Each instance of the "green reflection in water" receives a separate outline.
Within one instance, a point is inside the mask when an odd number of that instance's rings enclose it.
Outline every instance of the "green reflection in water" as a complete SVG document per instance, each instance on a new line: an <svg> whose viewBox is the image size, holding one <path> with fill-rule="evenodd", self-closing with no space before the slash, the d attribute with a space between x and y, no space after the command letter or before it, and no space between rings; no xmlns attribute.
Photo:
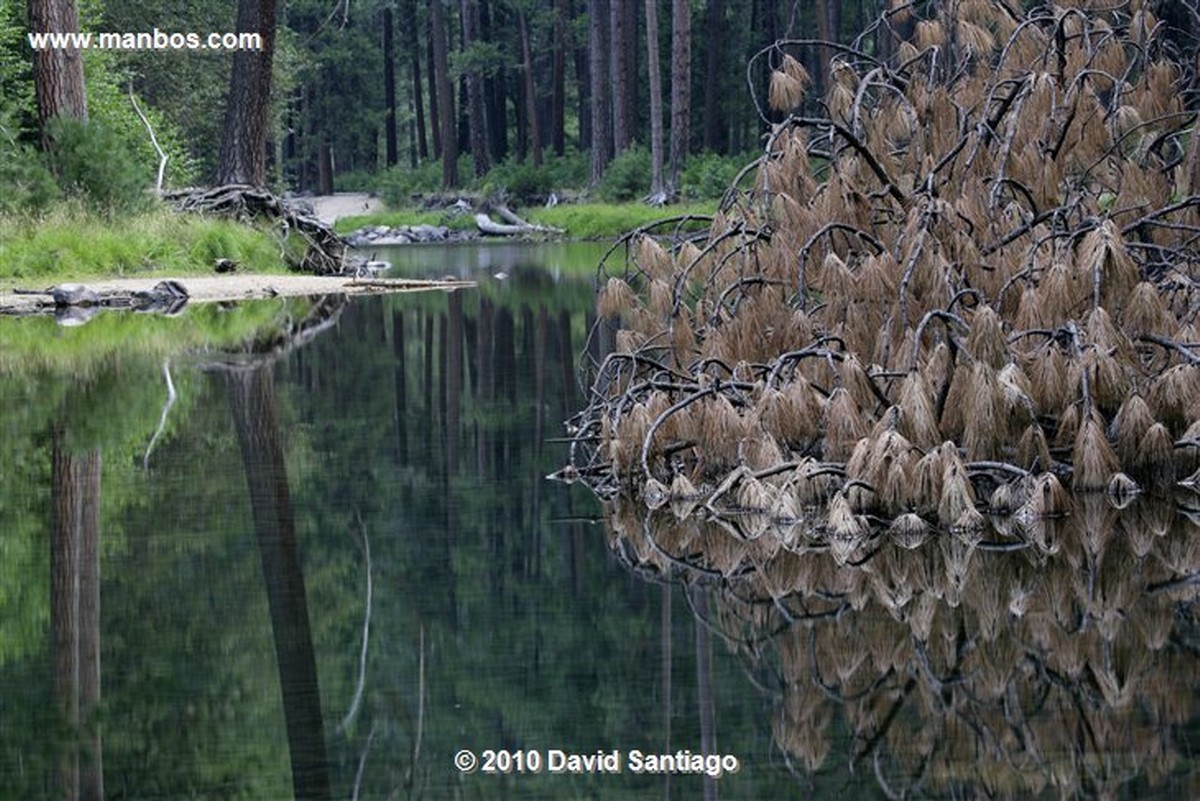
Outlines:
<svg viewBox="0 0 1200 801"><path fill-rule="evenodd" d="M695 624L681 593L634 580L610 558L602 530L583 521L597 512L591 498L542 479L562 463L559 423L578 407L573 358L585 339L592 287L515 268L474 292L373 298L350 304L312 341L274 359L272 390L315 655L330 781L334 797L486 798L663 797L662 776L462 775L452 767L458 749L664 750L682 748L698 751L701 742ZM304 319L313 304L245 306L247 336L172 339L189 319L98 318L80 329L17 335L0 320L2 342L66 342L61 353L31 344L5 368L1 409L0 498L5 520L0 569L0 796L25 799L58 798L72 781L86 786L98 731L105 793L110 797L275 798L293 795L293 776L268 595L227 379L206 364L248 361L226 355L248 337L265 347L283 323ZM52 640L50 559L55 504L75 483L54 479L55 445L65 455L99 458L100 649L100 695L95 708L64 715ZM719 639L711 644L716 746L742 759L742 771L719 781L723 798L781 797L795 788L770 737L770 701L757 695ZM177 398L148 458L167 394L162 363L168 359ZM100 323L128 329L119 345L97 327L94 350L81 335ZM698 776L674 777L674 798L700 795Z"/></svg>

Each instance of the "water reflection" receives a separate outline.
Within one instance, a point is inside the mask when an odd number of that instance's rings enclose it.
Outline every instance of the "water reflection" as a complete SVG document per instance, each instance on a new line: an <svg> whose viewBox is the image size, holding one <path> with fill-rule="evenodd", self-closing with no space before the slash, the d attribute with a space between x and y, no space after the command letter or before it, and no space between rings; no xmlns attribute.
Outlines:
<svg viewBox="0 0 1200 801"><path fill-rule="evenodd" d="M1028 797L1050 792L1063 797L1194 797L1198 785L1189 739L1199 717L1195 695L1200 625L1194 604L1200 593L1200 498L1190 493L1177 500L1141 497L1118 504L1100 494L1076 496L1071 516L1017 520L996 518L983 535L931 531L914 540L906 529L862 522L865 527L849 552L839 542L845 515L835 500L781 526L730 502L699 508L681 497L652 511L642 503L614 500L605 507L614 550L637 572L712 587L715 601L710 620L754 669L774 702L773 737L803 773L869 770L887 797Z"/></svg>
<svg viewBox="0 0 1200 801"><path fill-rule="evenodd" d="M748 695L740 667L688 610L705 599L634 580L608 557L589 494L543 481L565 458L557 424L578 406L575 356L590 322L592 287L587 281L527 280L521 271L474 291L335 301L270 301L229 308L195 307L170 320L101 315L84 329L60 329L51 321L5 321L0 331L0 504L4 524L0 552L0 798L84 797L89 758L102 753L103 793L109 797L218 798L354 797L448 798L665 797L700 797L709 779L700 775L462 775L451 760L461 748L676 751L712 744L740 758L743 769L716 782L721 798L780 798L792 785L763 726L765 704ZM93 704L82 671L74 688L55 689L50 546L53 525L75 533L84 518L96 520L99 582L66 579L63 586L99 586L100 699ZM73 655L88 650L83 625L64 639ZM56 698L77 698L79 713L71 719ZM55 518L56 498L74 517ZM80 617L85 603L77 597L67 608Z"/></svg>

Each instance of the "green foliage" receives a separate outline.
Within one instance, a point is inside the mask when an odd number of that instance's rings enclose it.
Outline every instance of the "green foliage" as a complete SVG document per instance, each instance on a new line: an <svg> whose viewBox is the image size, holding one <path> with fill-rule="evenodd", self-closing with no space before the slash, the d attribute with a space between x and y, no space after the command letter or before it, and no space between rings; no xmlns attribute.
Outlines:
<svg viewBox="0 0 1200 801"><path fill-rule="evenodd" d="M85 52L85 74L89 120L100 123L115 134L142 170L152 176L156 173L160 159L146 126L137 114L129 90L132 75L130 70L121 66L114 52L91 50ZM135 95L138 106L151 126L158 143L168 158L165 175L165 186L177 186L190 184L196 176L196 166L186 148L179 128L161 111ZM147 183L153 185L152 177Z"/></svg>
<svg viewBox="0 0 1200 801"><path fill-rule="evenodd" d="M24 2L2 2L0 6L0 107L18 119L4 121L9 133L13 135L30 125L33 119L34 99L31 65L26 37L27 24Z"/></svg>
<svg viewBox="0 0 1200 801"><path fill-rule="evenodd" d="M533 222L565 229L570 237L577 239L597 239L612 238L663 219L684 215L697 215L695 219L682 225L681 230L690 231L705 229L709 223L708 218L715 212L715 202L697 202L672 206L667 209L636 203L615 204L609 203L562 204L555 207L530 210L528 219ZM671 232L675 230L673 226L663 232Z"/></svg>
<svg viewBox="0 0 1200 801"><path fill-rule="evenodd" d="M366 192L371 193L375 192L378 182L378 176L370 170L360 169L338 174L335 179L335 190L339 192Z"/></svg>
<svg viewBox="0 0 1200 801"><path fill-rule="evenodd" d="M391 227L426 225L444 226L458 230L475 230L476 227L473 216L460 214L454 215L438 211L401 210L376 213L339 218L334 225L336 231L346 234L365 226L374 226L381 225Z"/></svg>
<svg viewBox="0 0 1200 801"><path fill-rule="evenodd" d="M721 199L741 170L756 158L755 154L723 156L706 150L706 152L692 156L685 162L681 177L681 194L684 199L693 200L701 199L714 200Z"/></svg>
<svg viewBox="0 0 1200 801"><path fill-rule="evenodd" d="M0 117L0 190L0 216L26 211L41 211L60 197L58 186L40 154L31 145L21 142L11 133L13 127L5 124L5 120Z"/></svg>
<svg viewBox="0 0 1200 801"><path fill-rule="evenodd" d="M495 166L482 181L482 189L489 194L503 191L514 197L519 202L540 202L552 192L562 192L566 190L580 190L586 185L588 168L586 154L573 151L560 157L548 155L540 168L534 167L530 161L519 162L511 158Z"/></svg>
<svg viewBox="0 0 1200 801"><path fill-rule="evenodd" d="M60 117L50 121L48 132L52 145L48 153L50 168L66 196L77 198L92 210L108 216L147 207L147 190L151 182L145 165L138 164L124 140L103 124Z"/></svg>
<svg viewBox="0 0 1200 801"><path fill-rule="evenodd" d="M489 193L504 192L521 202L527 202L539 198L543 198L555 189L554 177L549 169L535 167L529 162L522 163L509 159L495 166L485 177L483 184L484 190Z"/></svg>
<svg viewBox="0 0 1200 801"><path fill-rule="evenodd" d="M482 76L489 76L499 73L506 67L513 66L506 58L504 49L496 42L474 41L469 47L450 53L450 70L453 77L457 79L476 72Z"/></svg>
<svg viewBox="0 0 1200 801"><path fill-rule="evenodd" d="M396 208L410 205L414 195L437 193L442 186L442 162L430 160L421 164L415 169L405 166L394 166L382 172L377 179L377 192L389 206ZM470 175L469 156L460 157L459 170L460 175Z"/></svg>
<svg viewBox="0 0 1200 801"><path fill-rule="evenodd" d="M619 202L635 200L646 196L649 190L650 162L650 152L643 146L635 145L613 158L596 189L596 197L607 202Z"/></svg>

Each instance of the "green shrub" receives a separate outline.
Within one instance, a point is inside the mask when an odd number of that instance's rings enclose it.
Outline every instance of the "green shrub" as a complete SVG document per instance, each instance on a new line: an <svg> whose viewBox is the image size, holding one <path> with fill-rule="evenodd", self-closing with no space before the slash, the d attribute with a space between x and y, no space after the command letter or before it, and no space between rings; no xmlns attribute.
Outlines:
<svg viewBox="0 0 1200 801"><path fill-rule="evenodd" d="M596 189L597 198L607 202L623 202L642 198L647 195L649 188L650 164L650 156L648 151L640 145L635 145L613 158Z"/></svg>
<svg viewBox="0 0 1200 801"><path fill-rule="evenodd" d="M378 176L371 171L359 169L341 173L335 176L334 183L335 191L342 192L362 192L373 193L377 190Z"/></svg>
<svg viewBox="0 0 1200 801"><path fill-rule="evenodd" d="M723 156L707 151L690 157L685 163L681 177L681 195L686 200L720 199L729 188L741 169L756 157L749 154Z"/></svg>
<svg viewBox="0 0 1200 801"><path fill-rule="evenodd" d="M523 203L533 202L546 196L555 189L553 173L546 167L534 167L531 162L519 163L509 159L495 166L484 179L483 190L488 193L505 192L514 197L517 202Z"/></svg>
<svg viewBox="0 0 1200 801"><path fill-rule="evenodd" d="M30 145L17 140L17 126L10 122L10 116L0 109L0 214L42 211L60 196L58 186L40 154Z"/></svg>
<svg viewBox="0 0 1200 801"><path fill-rule="evenodd" d="M124 140L103 125L66 118L56 118L50 122L48 130L52 145L48 154L51 169L64 195L78 198L94 211L107 215L133 211L147 207L149 198L147 191L152 183L147 165L138 163Z"/></svg>
<svg viewBox="0 0 1200 801"><path fill-rule="evenodd" d="M398 208L412 205L413 195L435 194L442 191L442 161L432 160L421 164L415 169L405 166L394 166L380 173L375 180L376 192L389 207ZM461 185L467 187L471 175L470 154L463 154L459 160L458 169Z"/></svg>

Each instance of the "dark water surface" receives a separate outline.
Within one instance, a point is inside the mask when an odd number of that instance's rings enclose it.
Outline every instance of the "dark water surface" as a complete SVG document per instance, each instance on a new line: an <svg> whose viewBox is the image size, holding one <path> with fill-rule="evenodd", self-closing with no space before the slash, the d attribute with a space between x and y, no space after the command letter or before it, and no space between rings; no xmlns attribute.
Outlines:
<svg viewBox="0 0 1200 801"><path fill-rule="evenodd" d="M821 554L778 560L759 545L732 553L721 531L601 505L584 490L543 479L566 462L561 423L581 405L574 367L590 321L592 283L585 277L600 248L473 247L382 252L410 274L475 276L478 290L321 302L307 300L192 309L177 319L102 316L75 330L44 320L0 320L0 798L115 798L658 798L986 797L1198 797L1194 582L1179 581L1200 567L1197 526L1166 503L1126 517L1100 515L1081 531L1116 531L1097 544L1076 533L1058 560L993 554L966 564L950 545L881 556L875 566L838 573ZM635 755L706 751L736 759L738 771L707 780L691 765L669 777ZM739 581L757 568L763 582L813 591L775 598Z"/></svg>

